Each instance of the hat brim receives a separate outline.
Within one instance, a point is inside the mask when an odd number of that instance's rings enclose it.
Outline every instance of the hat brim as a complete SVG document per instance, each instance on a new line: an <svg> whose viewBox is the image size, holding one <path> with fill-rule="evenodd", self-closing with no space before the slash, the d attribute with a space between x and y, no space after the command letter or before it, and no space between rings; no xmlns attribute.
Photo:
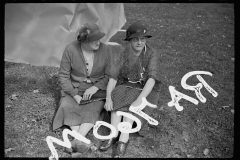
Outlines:
<svg viewBox="0 0 240 160"><path fill-rule="evenodd" d="M131 40L130 39L138 37L142 37L151 38L152 36L151 35L143 34L132 34L131 36L127 37L123 40L127 41Z"/></svg>
<svg viewBox="0 0 240 160"><path fill-rule="evenodd" d="M98 41L99 40L105 36L107 34L100 32L88 38L88 42Z"/></svg>

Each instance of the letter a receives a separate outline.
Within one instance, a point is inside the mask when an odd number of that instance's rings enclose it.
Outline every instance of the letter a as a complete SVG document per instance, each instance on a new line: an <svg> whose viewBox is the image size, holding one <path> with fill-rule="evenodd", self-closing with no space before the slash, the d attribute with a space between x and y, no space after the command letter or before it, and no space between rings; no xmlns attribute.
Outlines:
<svg viewBox="0 0 240 160"><path fill-rule="evenodd" d="M168 102L168 106L170 107L175 106L178 111L182 111L183 109L183 107L179 105L178 101L183 98L195 104L196 106L198 103L199 102L195 99L184 94L179 92L176 89L175 91L175 87L171 86L169 86L169 89L171 96L172 101Z"/></svg>

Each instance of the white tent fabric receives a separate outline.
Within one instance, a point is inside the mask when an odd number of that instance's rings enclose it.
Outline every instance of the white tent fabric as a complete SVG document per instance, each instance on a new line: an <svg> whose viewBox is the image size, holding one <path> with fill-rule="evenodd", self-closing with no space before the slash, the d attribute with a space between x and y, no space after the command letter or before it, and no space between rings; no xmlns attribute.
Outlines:
<svg viewBox="0 0 240 160"><path fill-rule="evenodd" d="M78 30L81 24L89 22L98 24L102 32L106 33L106 36L100 41L107 43L111 37L119 31L126 22L126 19L124 13L124 7L122 3L78 3L80 4L72 3L23 3L17 4L13 3L11 4L6 4L5 9L5 61L27 63L39 66L59 66L63 52L67 44L71 43L72 41L76 40Z"/></svg>

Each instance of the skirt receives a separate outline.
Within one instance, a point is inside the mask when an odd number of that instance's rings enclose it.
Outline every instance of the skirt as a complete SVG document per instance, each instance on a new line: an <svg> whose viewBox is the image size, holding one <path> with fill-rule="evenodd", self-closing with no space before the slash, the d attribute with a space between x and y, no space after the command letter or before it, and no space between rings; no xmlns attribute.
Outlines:
<svg viewBox="0 0 240 160"><path fill-rule="evenodd" d="M58 111L57 111L53 121L53 130L55 130L65 125L70 126L78 126L82 124L83 123L90 123L94 124L97 122L95 121L99 121L103 120L103 115L104 117L103 110L103 109L105 102L104 100L96 101L94 101L90 103L80 105L76 103L76 102L70 95L66 94L64 94L61 98L59 106Z"/></svg>
<svg viewBox="0 0 240 160"><path fill-rule="evenodd" d="M148 121L143 118L140 116L130 111L129 110L130 105L135 101L140 94L141 92L141 90L134 88L130 88L124 85L119 85L112 91L113 109L113 111L121 111L133 114L135 116L141 121L142 125L140 130L138 133L142 136L144 136L149 132ZM153 104L157 105L159 97L159 92L152 90L148 96L146 98L148 102ZM146 106L142 111L148 115L151 116L153 112L156 108L153 108Z"/></svg>

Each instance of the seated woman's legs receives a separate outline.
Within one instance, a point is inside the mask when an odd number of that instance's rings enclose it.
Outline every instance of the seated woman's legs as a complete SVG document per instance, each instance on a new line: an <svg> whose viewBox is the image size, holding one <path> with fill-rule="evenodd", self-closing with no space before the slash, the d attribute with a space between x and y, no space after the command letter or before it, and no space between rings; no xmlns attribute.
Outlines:
<svg viewBox="0 0 240 160"><path fill-rule="evenodd" d="M91 146L93 145L92 143L88 144L85 143L76 139L75 139L71 142L72 146L73 150L74 150L80 153L84 153L88 151ZM71 129L76 131L83 136L86 137L87 133L91 130L91 128L95 125L91 123L84 123L79 126L71 126ZM67 152L71 152L70 150L68 151L67 149Z"/></svg>
<svg viewBox="0 0 240 160"><path fill-rule="evenodd" d="M126 143L129 139L129 133L121 133L120 138L119 136L119 141ZM129 122L131 125L131 127L134 121L132 119L125 117L123 117L123 122Z"/></svg>
<svg viewBox="0 0 240 160"><path fill-rule="evenodd" d="M117 132L116 131L116 135L113 136L116 137L117 137L119 133L118 126L119 123L121 122L122 116L118 116L116 113L116 111L112 111L111 114L111 126L112 124L115 128Z"/></svg>
<svg viewBox="0 0 240 160"><path fill-rule="evenodd" d="M71 129L76 131L80 134L85 137L86 135L91 129L94 125L95 124L89 123L84 123L79 126L72 126L70 127Z"/></svg>
<svg viewBox="0 0 240 160"><path fill-rule="evenodd" d="M80 126L70 126L71 129L77 131L78 133Z"/></svg>
<svg viewBox="0 0 240 160"><path fill-rule="evenodd" d="M99 149L101 151L107 151L112 145L113 144L117 142L118 140L118 135L119 133L118 128L118 124L121 122L122 116L118 116L116 113L116 111L112 111L111 114L111 126L112 124L115 128L117 132L116 131L116 135L114 135L114 137L105 141L104 141L100 144Z"/></svg>
<svg viewBox="0 0 240 160"><path fill-rule="evenodd" d="M117 143L117 148L115 152L113 154L113 158L121 158L125 154L127 147L129 143L129 133L121 133L119 139L119 141ZM132 127L132 125L134 121L133 120L126 117L124 117L123 120L123 122L127 122L131 124L131 129Z"/></svg>

